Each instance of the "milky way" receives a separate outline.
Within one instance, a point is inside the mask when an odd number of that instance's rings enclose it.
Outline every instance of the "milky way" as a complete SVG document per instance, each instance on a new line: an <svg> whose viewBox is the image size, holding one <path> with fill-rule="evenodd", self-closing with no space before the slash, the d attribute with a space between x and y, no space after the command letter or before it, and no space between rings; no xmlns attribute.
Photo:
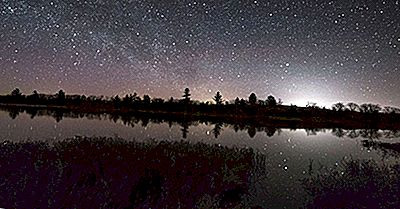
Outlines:
<svg viewBox="0 0 400 209"><path fill-rule="evenodd" d="M372 0L315 1L310 0L298 1L277 0L273 1L180 1L154 0L150 1L130 0L115 1L101 0L59 0L51 1L29 0L1 0L0 5L0 94L7 94L16 86L29 95L36 88L39 92L50 93L63 89L68 93L105 95L110 96L136 92L156 97L181 97L184 87L190 87L194 99L210 100L216 91L220 91L225 99L233 99L237 96L246 98L254 91L261 100L271 94L287 103L303 105L309 100L321 106L328 106L337 101L371 102L385 105L400 106L400 2L393 0L386 1Z"/></svg>

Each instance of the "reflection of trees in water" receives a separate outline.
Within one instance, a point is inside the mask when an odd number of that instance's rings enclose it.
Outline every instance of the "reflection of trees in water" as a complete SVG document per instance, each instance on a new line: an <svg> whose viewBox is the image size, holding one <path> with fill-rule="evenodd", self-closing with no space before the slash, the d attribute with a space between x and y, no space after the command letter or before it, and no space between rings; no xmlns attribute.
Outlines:
<svg viewBox="0 0 400 209"><path fill-rule="evenodd" d="M16 119L20 112L19 110L13 110L9 111L9 114L10 118L15 119Z"/></svg>
<svg viewBox="0 0 400 209"><path fill-rule="evenodd" d="M254 138L257 132L265 132L268 137L272 137L276 132L280 133L281 131L282 130L277 127L271 126L261 127L257 127L253 125L233 124L235 125L229 125L226 127L232 128L235 132L242 131L246 131L248 134L250 138Z"/></svg>
<svg viewBox="0 0 400 209"><path fill-rule="evenodd" d="M151 208L235 208L245 208L252 207L246 201L251 177L265 171L265 156L254 152L249 149L228 148L203 144L192 144L185 142L160 142L152 141L144 143L134 142L129 142L119 139L93 138L75 138L50 145L45 142L31 142L15 143L9 142L0 144L0 169L0 201L3 207L10 208L28 208L34 205L39 208Z"/></svg>
<svg viewBox="0 0 400 209"><path fill-rule="evenodd" d="M341 138L347 135L346 134L346 133L344 129L340 128L333 128L332 130L332 134L336 136L337 137Z"/></svg>
<svg viewBox="0 0 400 209"><path fill-rule="evenodd" d="M36 109L31 108L33 109L27 109L26 112L29 116L30 115L31 120L32 119L38 115L38 110Z"/></svg>
<svg viewBox="0 0 400 209"><path fill-rule="evenodd" d="M400 206L400 198L398 194L400 193L400 164L396 164L391 166L387 165L382 165L375 161L369 160L344 160L334 167L322 167L317 170L312 167L308 176L302 180L304 186L308 193L313 197L309 207L316 208L396 208Z"/></svg>
<svg viewBox="0 0 400 209"><path fill-rule="evenodd" d="M347 137L352 138L356 138L360 136L360 135L359 131L355 130L350 130L347 135Z"/></svg>
<svg viewBox="0 0 400 209"><path fill-rule="evenodd" d="M380 130L374 129L362 129L364 130L360 130L360 136L364 138L373 139L378 139L382 137L382 134L378 131Z"/></svg>
<svg viewBox="0 0 400 209"><path fill-rule="evenodd" d="M250 138L254 138L255 134L256 136L256 132L257 132L255 127L253 126L249 126L251 127L248 127L247 131Z"/></svg>
<svg viewBox="0 0 400 209"><path fill-rule="evenodd" d="M266 126L265 131L267 134L267 136L272 137L278 129L275 127L267 127Z"/></svg>
<svg viewBox="0 0 400 209"><path fill-rule="evenodd" d="M63 118L63 112L61 111L54 111L52 116L55 118L56 122L60 122Z"/></svg>
<svg viewBox="0 0 400 209"><path fill-rule="evenodd" d="M145 117L141 119L142 127L147 127L147 125L148 125L150 120L149 119L148 117Z"/></svg>
<svg viewBox="0 0 400 209"><path fill-rule="evenodd" d="M307 136L317 135L318 132L325 132L325 129L315 128L307 128L305 129Z"/></svg>
<svg viewBox="0 0 400 209"><path fill-rule="evenodd" d="M238 124L234 124L233 126L233 130L237 133L238 132L240 127L239 126Z"/></svg>
<svg viewBox="0 0 400 209"><path fill-rule="evenodd" d="M184 121L181 123L180 124L182 128L181 127L182 134L182 138L186 139L189 132L188 130L189 128L189 124L185 121Z"/></svg>
<svg viewBox="0 0 400 209"><path fill-rule="evenodd" d="M276 131L281 132L281 128L270 125L264 127L257 126L253 124L247 124L230 122L228 124L221 121L193 120L189 118L183 118L176 116L171 116L165 115L161 117L156 115L142 114L136 114L132 115L126 114L122 115L114 114L103 114L81 113L69 112L71 111L31 108L1 108L1 109L9 112L9 116L14 119L21 113L25 111L28 114L33 118L37 116L52 116L57 122L61 121L64 117L69 118L86 118L90 120L102 120L107 119L116 123L120 121L125 125L132 127L139 124L143 127L147 127L149 123L159 124L164 123L168 123L169 127L175 124L182 126L182 135L186 138L188 134L188 130L190 126L202 123L206 125L210 125L214 124L213 133L216 138L220 136L224 123L228 128L232 128L235 132L242 131L246 131L251 138L255 137L257 132L265 132L269 138L275 135ZM370 129L348 130L341 128L332 128L332 133L334 136L342 138L343 137L355 138L360 137L369 139L392 138L396 138L400 137L400 130L386 130ZM312 135L316 135L321 132L324 132L328 129L320 128L306 128L305 130L308 136ZM296 131L296 128L291 128L290 131Z"/></svg>
<svg viewBox="0 0 400 209"><path fill-rule="evenodd" d="M400 138L400 130L387 130L382 133L382 134L384 138Z"/></svg>
<svg viewBox="0 0 400 209"><path fill-rule="evenodd" d="M400 131L398 130L386 130L370 129L350 130L346 130L339 128L335 128L333 129L332 130L332 134L337 137L345 137L354 138L361 137L367 139L373 139L392 138L396 138L400 137Z"/></svg>
<svg viewBox="0 0 400 209"><path fill-rule="evenodd" d="M223 123L219 122L215 124L213 129L212 130L213 133L215 138L219 138L217 137L221 134L222 128L222 124Z"/></svg>
<svg viewBox="0 0 400 209"><path fill-rule="evenodd" d="M388 154L393 156L398 157L400 156L400 143L394 143L384 142L372 140L363 140L362 143L362 145L368 149L379 150L383 152L384 156L385 156Z"/></svg>

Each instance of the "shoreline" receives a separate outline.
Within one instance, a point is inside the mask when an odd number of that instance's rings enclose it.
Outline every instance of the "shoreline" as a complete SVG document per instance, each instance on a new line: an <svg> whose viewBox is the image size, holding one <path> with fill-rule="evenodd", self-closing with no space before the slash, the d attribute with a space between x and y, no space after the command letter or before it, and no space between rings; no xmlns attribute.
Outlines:
<svg viewBox="0 0 400 209"><path fill-rule="evenodd" d="M344 112L341 114L336 114L329 109L327 114L323 114L322 110L318 110L309 114L305 114L306 108L299 108L304 111L292 115L288 114L280 114L276 112L266 112L270 114L255 114L251 115L239 114L228 114L216 111L211 112L187 111L169 111L146 108L137 109L127 108L116 109L104 107L100 108L71 106L63 105L42 105L20 104L10 104L0 103L0 108L9 112L17 110L20 112L26 112L28 113L38 111L53 111L59 114L61 118L66 116L67 113L78 114L105 114L126 117L144 118L189 123L195 121L203 121L215 123L223 123L235 125L261 127L276 127L280 128L307 129L339 128L348 129L370 129L393 130L400 130L400 115L396 114L392 117L388 114L381 113L368 115L360 113ZM289 106L282 106L281 109L290 108Z"/></svg>

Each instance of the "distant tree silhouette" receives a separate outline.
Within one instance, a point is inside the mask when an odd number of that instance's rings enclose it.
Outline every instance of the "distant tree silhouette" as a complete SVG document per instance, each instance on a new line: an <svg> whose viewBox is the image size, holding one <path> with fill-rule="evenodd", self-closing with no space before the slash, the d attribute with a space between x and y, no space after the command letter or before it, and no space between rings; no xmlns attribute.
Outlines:
<svg viewBox="0 0 400 209"><path fill-rule="evenodd" d="M113 97L74 95L67 95L62 89L53 95L47 94L39 94L36 90L30 95L23 95L17 87L9 95L0 95L0 106L17 106L32 105L31 109L47 107L50 109L62 109L64 112L69 111L75 111L83 113L105 113L118 114L133 113L137 110L137 114L148 111L157 114L169 114L168 117L178 117L180 114L189 121L195 118L206 118L210 116L217 116L218 120L225 118L242 122L245 124L253 123L253 119L247 122L247 116L254 117L254 122L261 123L270 123L269 116L281 116L287 118L296 118L296 120L288 120L287 125L292 128L301 127L318 117L318 125L336 126L350 128L361 127L363 123L369 127L394 129L400 127L399 108L389 107L382 109L379 105L373 104L364 104L359 106L353 102L346 105L340 102L333 105L331 110L318 108L315 103L308 102L307 107L301 107L284 105L277 108L266 108L282 103L276 101L274 96L270 95L264 100L258 101L255 93L251 93L248 100L236 97L234 101L226 102L224 106L216 107L225 103L219 90L213 97L216 105L213 105L208 102L192 101L190 91L187 87L184 91L183 99L175 99L171 97L167 102L160 98L151 98L147 95L140 97L136 93L123 96L123 99L118 96ZM358 110L363 114L352 112ZM333 110L339 111L336 114ZM215 122L215 118L211 121Z"/></svg>
<svg viewBox="0 0 400 209"><path fill-rule="evenodd" d="M280 98L279 97L277 104L278 105L282 105L283 103L282 99Z"/></svg>
<svg viewBox="0 0 400 209"><path fill-rule="evenodd" d="M34 104L38 102L39 98L39 95L37 91L35 89L32 94L27 97L27 98L29 101L30 102Z"/></svg>
<svg viewBox="0 0 400 209"><path fill-rule="evenodd" d="M332 107L333 110L336 111L344 111L345 109L345 105L343 103L339 102L337 103L335 103Z"/></svg>
<svg viewBox="0 0 400 209"><path fill-rule="evenodd" d="M32 94L33 96L37 96L37 98L39 94L38 94L37 90L34 90Z"/></svg>
<svg viewBox="0 0 400 209"><path fill-rule="evenodd" d="M169 97L171 98L168 100L168 103L173 103L174 102L174 98L173 97Z"/></svg>
<svg viewBox="0 0 400 209"><path fill-rule="evenodd" d="M190 96L191 96L189 88L185 88L183 96L184 99L183 99L185 103L185 104L189 104L190 100Z"/></svg>
<svg viewBox="0 0 400 209"><path fill-rule="evenodd" d="M382 108L377 104L373 104L369 103L367 104L362 104L360 107L360 111L364 113L378 113Z"/></svg>
<svg viewBox="0 0 400 209"><path fill-rule="evenodd" d="M117 95L112 99L114 106L115 109L120 109L121 107L121 100L119 96Z"/></svg>
<svg viewBox="0 0 400 209"><path fill-rule="evenodd" d="M383 112L389 114L398 114L400 113L400 109L398 108L387 106L383 108Z"/></svg>
<svg viewBox="0 0 400 209"><path fill-rule="evenodd" d="M359 111L359 107L360 108L358 104L351 102L347 104L348 109L351 111Z"/></svg>
<svg viewBox="0 0 400 209"><path fill-rule="evenodd" d="M249 102L251 105L255 105L257 102L257 97L255 93L251 93L249 97Z"/></svg>
<svg viewBox="0 0 400 209"><path fill-rule="evenodd" d="M15 88L13 91L12 89L11 96L15 97L19 97L23 95L22 94L19 88Z"/></svg>
<svg viewBox="0 0 400 209"><path fill-rule="evenodd" d="M236 106L240 104L240 99L237 97L236 96L235 102L234 102Z"/></svg>
<svg viewBox="0 0 400 209"><path fill-rule="evenodd" d="M271 95L270 94L267 98L266 103L268 106L272 106L272 107L277 105L277 101L276 101L275 97L274 97Z"/></svg>
<svg viewBox="0 0 400 209"><path fill-rule="evenodd" d="M213 100L217 103L215 104L220 105L222 104L222 96L219 91L218 91L214 97L213 96Z"/></svg>
<svg viewBox="0 0 400 209"><path fill-rule="evenodd" d="M127 93L124 98L122 100L122 104L126 107L127 107L133 104L134 102L134 96L131 94L128 95Z"/></svg>
<svg viewBox="0 0 400 209"><path fill-rule="evenodd" d="M262 106L267 106L267 99L266 101L260 100L256 101L259 103L256 103Z"/></svg>
<svg viewBox="0 0 400 209"><path fill-rule="evenodd" d="M152 101L152 103L159 105L163 104L165 102L164 99L160 98L154 98L150 101Z"/></svg>
<svg viewBox="0 0 400 209"><path fill-rule="evenodd" d="M243 106L247 105L246 104L246 100L243 99L243 97L240 101L240 105Z"/></svg>
<svg viewBox="0 0 400 209"><path fill-rule="evenodd" d="M151 99L149 95L144 95L143 98L143 104L150 104L151 100Z"/></svg>
<svg viewBox="0 0 400 209"><path fill-rule="evenodd" d="M57 100L59 104L63 104L65 102L66 96L64 91L62 90L58 90L60 91L56 94Z"/></svg>
<svg viewBox="0 0 400 209"><path fill-rule="evenodd" d="M141 101L141 99L139 95L135 92L134 92L133 96L132 94L133 103L140 103Z"/></svg>

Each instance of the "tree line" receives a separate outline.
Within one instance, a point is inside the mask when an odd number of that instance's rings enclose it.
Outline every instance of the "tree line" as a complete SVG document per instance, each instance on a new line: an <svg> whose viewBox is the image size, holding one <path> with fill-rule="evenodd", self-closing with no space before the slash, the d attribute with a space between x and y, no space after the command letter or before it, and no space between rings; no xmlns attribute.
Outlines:
<svg viewBox="0 0 400 209"><path fill-rule="evenodd" d="M204 102L193 100L191 92L189 88L184 88L181 98L175 98L171 97L167 100L160 98L152 98L146 94L141 97L137 93L131 94L127 94L122 97L118 95L111 97L100 96L68 95L63 90L59 90L56 94L41 94L36 91L29 95L25 95L16 87L11 93L0 97L0 105L13 106L27 106L35 108L50 109L56 109L81 113L104 113L124 115L133 115L141 113L160 118L167 115L177 117L183 117L187 120L218 120L227 123L253 124L257 126L270 126L271 124L286 127L321 128L329 128L338 127L352 129L368 129L372 128L385 129L393 129L400 130L400 109L393 107L381 107L377 104L368 103L359 105L354 103L344 104L340 102L333 105L332 108L319 107L314 103L310 103L303 107L298 107L295 105L283 105L281 99L276 100L274 96L270 95L264 100L258 98L256 94L252 92L247 99L237 97L231 101L224 99L222 93L218 91L212 98L214 102Z"/></svg>
<svg viewBox="0 0 400 209"><path fill-rule="evenodd" d="M227 105L231 104L242 105L251 105L272 106L281 105L282 103L281 98L277 101L273 95L268 96L266 100L262 100L258 99L255 93L251 93L248 100L236 98L234 101L225 100L219 90L212 99L215 103L196 101L198 100L192 100L191 93L189 88L185 88L183 92L182 98L175 98L171 97L167 100L160 98L152 98L146 94L141 97L136 93L130 94L126 94L123 98L118 95L112 97L98 96L74 95L67 95L64 90L60 90L55 94L39 94L37 90L35 90L29 95L24 95L19 88L15 88L10 94L1 96L1 102L6 103L26 104L59 105L78 103L87 101L97 103L103 102L104 103L113 103L117 106L122 106L132 104L153 104L178 103L188 105L198 105L202 104L209 105Z"/></svg>
<svg viewBox="0 0 400 209"><path fill-rule="evenodd" d="M144 105L160 106L166 104L179 104L187 106L205 105L208 106L226 106L233 105L237 106L266 107L274 107L283 105L281 99L276 100L274 96L270 95L264 100L259 99L255 93L251 93L247 99L237 97L233 101L225 100L219 90L212 98L214 103L192 100L191 93L189 88L185 88L181 98L175 98L171 97L167 100L160 98L152 98L146 94L141 97L136 93L130 94L126 94L123 98L118 95L112 97L98 96L74 95L67 95L63 90L59 90L55 95L44 94L40 94L35 90L29 95L23 95L19 88L15 88L9 95L1 96L0 101L2 103L29 104L38 105L80 105L84 103L90 103L96 106L103 104L113 104L115 109L131 107L139 105L146 106ZM359 105L353 102L345 104L341 102L333 104L331 110L338 112L349 112L347 111L366 113L391 113L400 114L400 108L388 106L382 107L378 104L367 103ZM316 103L310 103L306 104L306 108L315 109L327 109L316 106ZM291 107L296 108L296 105L290 105Z"/></svg>

